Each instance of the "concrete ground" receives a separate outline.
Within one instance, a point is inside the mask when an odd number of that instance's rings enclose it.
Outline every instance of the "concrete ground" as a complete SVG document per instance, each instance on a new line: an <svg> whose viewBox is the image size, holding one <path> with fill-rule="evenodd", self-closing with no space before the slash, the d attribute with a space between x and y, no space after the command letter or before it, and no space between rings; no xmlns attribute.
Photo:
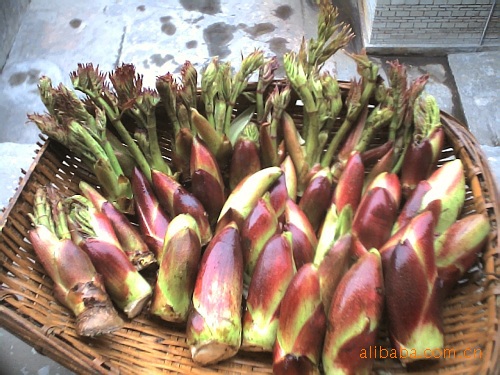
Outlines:
<svg viewBox="0 0 500 375"><path fill-rule="evenodd" d="M69 84L69 73L81 62L94 62L104 71L109 71L122 62L135 63L147 86L153 86L155 77L166 72L179 72L179 66L188 59L200 70L215 55L237 67L241 60L241 53L248 54L255 48L262 48L268 56L275 55L280 57L289 50L297 50L302 36L310 37L315 35L317 11L308 0L233 1L229 0L180 0L176 2L101 0L88 0L84 2L32 0L24 17L7 61L0 74L0 156L0 207L7 206L21 175L21 169L29 168L39 137L38 129L33 125L26 124L26 114L44 110L37 91L38 77L43 74L52 78L54 84L61 82ZM441 108L466 124L479 141L489 160L498 182L500 178L500 136L498 99L500 95L500 51L477 53L461 53L438 57L400 57L414 77L427 72L431 77L426 90L436 97ZM68 370L41 355L5 330L0 329L0 360L3 374L70 374ZM337 73L337 78L347 80L356 76L355 63L342 51L326 67ZM372 56L383 66L396 56ZM359 50L360 41L356 39L346 50ZM359 28L354 19L354 29Z"/></svg>

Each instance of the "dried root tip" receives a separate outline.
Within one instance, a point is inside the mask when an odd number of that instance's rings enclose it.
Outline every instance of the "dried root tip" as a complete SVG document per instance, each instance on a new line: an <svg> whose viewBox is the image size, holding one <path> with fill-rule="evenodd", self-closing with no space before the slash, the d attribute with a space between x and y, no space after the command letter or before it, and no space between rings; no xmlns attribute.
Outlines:
<svg viewBox="0 0 500 375"><path fill-rule="evenodd" d="M116 312L111 303L104 303L92 307L86 310L79 315L76 320L76 331L78 335L92 337L113 332L121 328L124 323L123 321Z"/></svg>
<svg viewBox="0 0 500 375"><path fill-rule="evenodd" d="M105 291L103 286L98 280L80 283L73 287L67 297L67 300L78 299L82 302L78 304L82 310L76 314L76 331L78 335L91 337L112 332L121 328L124 323L118 314Z"/></svg>
<svg viewBox="0 0 500 375"><path fill-rule="evenodd" d="M210 341L203 344L196 346L191 346L191 352L193 361L203 366L213 364L222 361L231 357L235 355L239 348L221 342L215 341Z"/></svg>

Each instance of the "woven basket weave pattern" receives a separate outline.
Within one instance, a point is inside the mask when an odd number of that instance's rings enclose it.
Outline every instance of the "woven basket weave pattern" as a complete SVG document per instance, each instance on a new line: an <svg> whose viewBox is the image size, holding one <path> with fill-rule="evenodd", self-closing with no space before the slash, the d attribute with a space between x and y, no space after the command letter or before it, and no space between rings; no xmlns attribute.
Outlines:
<svg viewBox="0 0 500 375"><path fill-rule="evenodd" d="M32 211L34 193L38 186L53 183L66 194L78 193L78 181L83 180L95 185L97 181L90 171L64 147L52 141L43 141L32 165L25 175L0 224L2 231L0 238L0 324L42 353L52 358L77 373L184 373L189 374L218 372L239 374L272 373L270 354L242 354L210 368L201 368L192 362L183 329L150 317L146 309L139 317L126 323L124 328L112 334L90 339L76 336L72 314L54 299L52 292L53 283L45 274L27 238L27 233L31 226L27 214ZM462 216L477 212L488 215L491 226L490 237L478 264L444 302L443 311L446 348L451 348L460 353L467 349L480 350L481 358L477 355L469 359L459 354L404 370L397 360L377 360L373 369L394 373L442 371L447 374L500 374L500 330L499 326L500 308L500 260L498 242L499 222L498 193L486 160L473 136L453 118L443 112L442 120L446 134L446 145L442 152L441 163L456 157L461 159L465 167L467 190ZM377 345L389 348L387 336L382 328ZM302 108L291 106L288 110L300 123ZM160 135L163 151L169 148L168 133L162 131ZM240 103L239 110L245 108L245 103ZM348 84L343 84L344 95Z"/></svg>

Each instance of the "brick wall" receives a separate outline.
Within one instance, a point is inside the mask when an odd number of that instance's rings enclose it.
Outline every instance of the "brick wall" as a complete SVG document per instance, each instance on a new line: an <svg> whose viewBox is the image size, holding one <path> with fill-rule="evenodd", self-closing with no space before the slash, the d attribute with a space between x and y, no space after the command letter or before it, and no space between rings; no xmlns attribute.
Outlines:
<svg viewBox="0 0 500 375"><path fill-rule="evenodd" d="M492 46L500 46L499 39L499 15L497 6L490 19L495 0L375 0L367 1L376 2L376 6L368 36L365 40L368 48L402 48L410 50L414 48L428 48L452 50L457 49L465 50L470 49L477 49L485 44Z"/></svg>

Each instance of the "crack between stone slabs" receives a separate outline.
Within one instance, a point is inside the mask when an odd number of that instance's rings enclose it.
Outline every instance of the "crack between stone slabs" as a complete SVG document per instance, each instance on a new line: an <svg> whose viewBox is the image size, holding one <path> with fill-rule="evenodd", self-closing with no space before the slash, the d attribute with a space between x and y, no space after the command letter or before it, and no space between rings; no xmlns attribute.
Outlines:
<svg viewBox="0 0 500 375"><path fill-rule="evenodd" d="M127 26L124 26L117 54L117 57L114 64L115 68L116 68L119 66L120 60L122 56L123 47L125 39L127 28Z"/></svg>
<svg viewBox="0 0 500 375"><path fill-rule="evenodd" d="M486 126L490 134L491 138L492 145L493 147L497 147L500 146L500 140L496 133L495 129L494 129L490 123L486 123Z"/></svg>

